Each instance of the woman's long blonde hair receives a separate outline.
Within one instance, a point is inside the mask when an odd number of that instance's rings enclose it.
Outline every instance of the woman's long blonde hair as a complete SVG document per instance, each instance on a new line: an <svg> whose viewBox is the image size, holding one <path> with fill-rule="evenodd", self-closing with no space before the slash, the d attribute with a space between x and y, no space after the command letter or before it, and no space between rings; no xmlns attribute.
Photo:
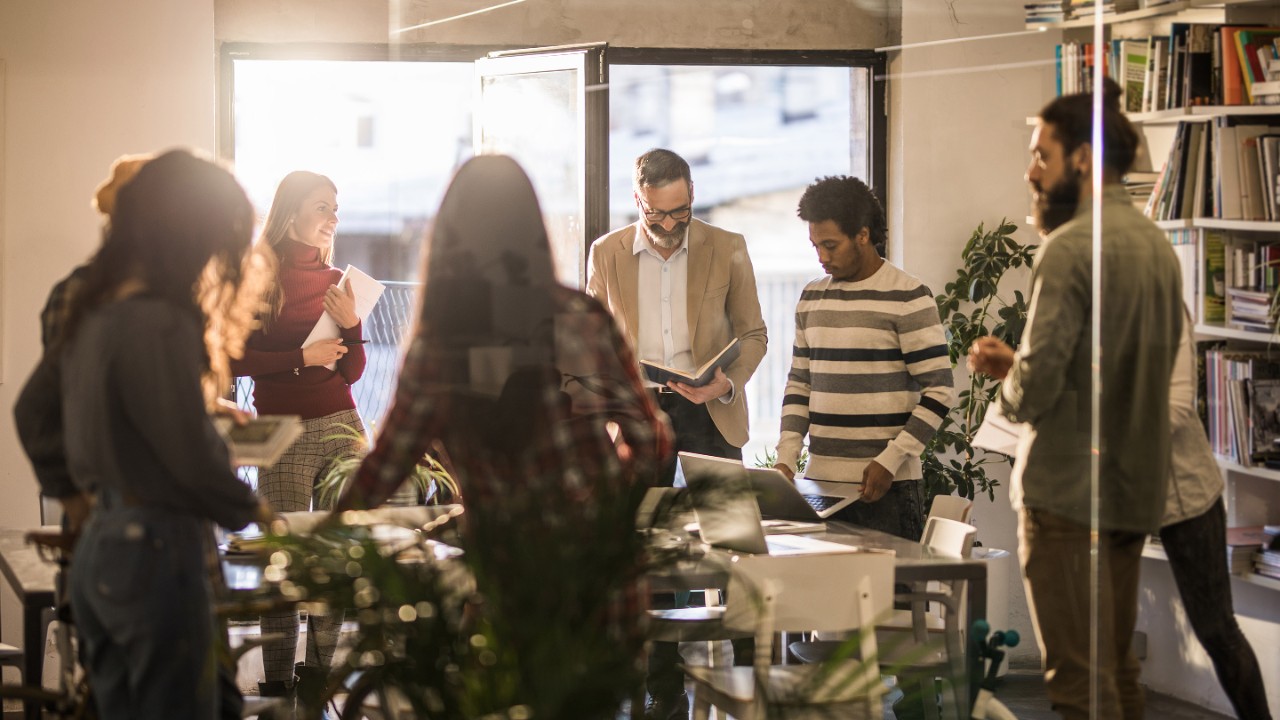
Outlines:
<svg viewBox="0 0 1280 720"><path fill-rule="evenodd" d="M271 270L274 277L279 265L279 257L276 248L288 235L291 224L307 197L319 187L329 187L336 195L337 187L327 176L308 171L294 171L285 176L278 186L256 247L257 253ZM264 299L266 310L263 319L264 330L278 317L285 302L283 289L278 282L273 281L267 290ZM332 244L321 256L322 261L329 265L332 261L333 249Z"/></svg>

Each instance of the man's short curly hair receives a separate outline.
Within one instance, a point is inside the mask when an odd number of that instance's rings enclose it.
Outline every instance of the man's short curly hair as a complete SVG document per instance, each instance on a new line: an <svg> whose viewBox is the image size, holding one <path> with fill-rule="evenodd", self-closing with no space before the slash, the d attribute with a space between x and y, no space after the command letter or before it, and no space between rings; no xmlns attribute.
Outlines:
<svg viewBox="0 0 1280 720"><path fill-rule="evenodd" d="M817 180L806 188L799 202L797 214L803 220L809 223L818 223L830 220L835 222L842 232L851 238L856 237L864 227L868 229L869 237L877 252L883 256L887 233L885 214L880 201L864 182L852 176L828 176Z"/></svg>

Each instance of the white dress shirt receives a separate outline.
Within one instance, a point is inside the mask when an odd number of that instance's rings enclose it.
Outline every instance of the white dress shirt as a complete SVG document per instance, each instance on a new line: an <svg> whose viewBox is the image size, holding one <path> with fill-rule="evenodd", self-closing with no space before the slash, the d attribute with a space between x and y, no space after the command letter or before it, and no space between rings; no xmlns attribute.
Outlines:
<svg viewBox="0 0 1280 720"><path fill-rule="evenodd" d="M650 244L642 227L637 223L633 251L638 257L638 359L685 371L692 371L695 367L688 324L687 301L688 253L688 229L679 247L666 259ZM646 380L647 387L662 387Z"/></svg>

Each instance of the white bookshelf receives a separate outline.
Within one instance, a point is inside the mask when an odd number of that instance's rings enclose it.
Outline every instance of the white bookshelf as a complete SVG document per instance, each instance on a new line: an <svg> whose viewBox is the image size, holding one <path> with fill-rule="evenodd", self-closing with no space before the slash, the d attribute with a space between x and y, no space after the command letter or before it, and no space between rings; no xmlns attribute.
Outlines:
<svg viewBox="0 0 1280 720"><path fill-rule="evenodd" d="M1182 122L1207 122L1219 117L1230 116L1271 115L1280 115L1280 105L1234 105L1230 106L1194 106L1174 108L1159 111L1143 113L1132 113L1127 116L1134 123L1155 125Z"/></svg>
<svg viewBox="0 0 1280 720"><path fill-rule="evenodd" d="M1280 580L1256 573L1245 573L1243 574L1231 574L1231 579L1272 590L1280 591ZM1167 553L1160 543L1148 540L1143 549L1142 558L1162 562L1168 562Z"/></svg>
<svg viewBox="0 0 1280 720"><path fill-rule="evenodd" d="M1270 334L1263 332L1245 330L1234 328L1230 328L1214 324L1200 323L1195 326L1195 334L1202 339L1212 339L1233 340L1269 344L1274 343L1278 338Z"/></svg>
<svg viewBox="0 0 1280 720"><path fill-rule="evenodd" d="M1280 470L1275 470L1260 466L1245 466L1223 458L1218 457L1217 460L1220 467L1229 474L1234 473L1267 480L1274 482L1280 482Z"/></svg>
<svg viewBox="0 0 1280 720"><path fill-rule="evenodd" d="M1120 13L1103 13L1101 23L1105 26L1118 25L1146 21L1200 11L1224 11L1230 7L1264 6L1275 0L1177 0L1177 1ZM1092 28L1097 20L1093 14L1054 23L1027 23L1027 29L1039 30Z"/></svg>
<svg viewBox="0 0 1280 720"><path fill-rule="evenodd" d="M1211 229L1219 229L1232 231L1255 232L1280 233L1280 222L1253 221L1212 218L1196 218L1192 219L1167 220L1154 222L1160 229L1168 231L1198 228Z"/></svg>

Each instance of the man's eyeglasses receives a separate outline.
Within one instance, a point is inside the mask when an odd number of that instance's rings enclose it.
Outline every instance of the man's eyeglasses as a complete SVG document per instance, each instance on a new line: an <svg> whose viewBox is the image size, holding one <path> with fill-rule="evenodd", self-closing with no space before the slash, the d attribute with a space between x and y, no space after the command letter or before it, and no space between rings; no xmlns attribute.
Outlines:
<svg viewBox="0 0 1280 720"><path fill-rule="evenodd" d="M692 213L692 208L688 205L668 211L655 210L650 208L641 201L640 206L647 222L654 223L659 223L668 217L677 222L683 222L689 219Z"/></svg>

